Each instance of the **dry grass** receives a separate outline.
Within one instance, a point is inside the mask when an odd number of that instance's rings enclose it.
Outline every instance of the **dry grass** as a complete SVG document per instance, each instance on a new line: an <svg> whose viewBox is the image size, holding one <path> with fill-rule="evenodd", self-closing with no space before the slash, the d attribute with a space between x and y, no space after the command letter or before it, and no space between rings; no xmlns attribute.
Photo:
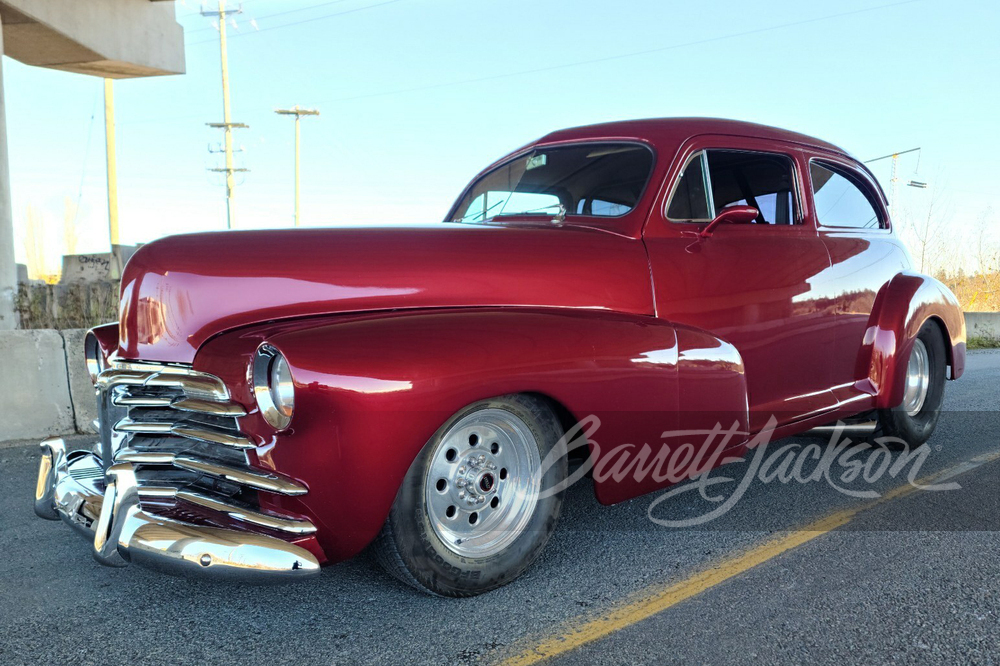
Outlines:
<svg viewBox="0 0 1000 666"><path fill-rule="evenodd" d="M992 271L988 273L945 275L940 275L936 277L949 287L957 297L964 311L1000 312L1000 271Z"/></svg>

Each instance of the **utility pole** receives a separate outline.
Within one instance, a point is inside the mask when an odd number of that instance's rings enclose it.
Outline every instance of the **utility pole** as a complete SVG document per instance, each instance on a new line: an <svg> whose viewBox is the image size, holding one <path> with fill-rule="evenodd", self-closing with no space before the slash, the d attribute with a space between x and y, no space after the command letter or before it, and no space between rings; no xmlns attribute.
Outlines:
<svg viewBox="0 0 1000 666"><path fill-rule="evenodd" d="M291 109L279 109L275 111L277 114L286 115L295 115L295 196L294 203L295 205L294 224L297 228L300 224L300 117L304 115L311 116L318 116L320 111L313 109L302 109L297 105Z"/></svg>
<svg viewBox="0 0 1000 666"><path fill-rule="evenodd" d="M210 11L204 9L200 12L204 16L217 16L220 36L221 68L223 99L223 123L206 123L210 127L224 129L225 167L209 169L216 172L224 172L226 177L227 227L232 230L235 216L234 201L234 172L244 172L249 170L234 168L233 159L232 128L247 128L247 124L231 122L230 112L230 99L228 79L227 47L226 36L226 19L229 14L241 13L242 7L228 11L225 7L225 0L218 0L218 6L216 10Z"/></svg>
<svg viewBox="0 0 1000 666"><path fill-rule="evenodd" d="M114 105L113 80L109 78L104 78L105 119L106 145L107 191L109 223L109 235L111 248L120 244L118 216L115 132Z"/></svg>
<svg viewBox="0 0 1000 666"><path fill-rule="evenodd" d="M902 155L915 152L918 152L918 167L919 165L919 152L922 148L919 147L894 153L865 161L865 164L868 164L891 158L890 192L889 197L890 218L895 218L895 209L897 197L897 187L898 177L897 173L898 165L898 158ZM907 184L907 186L923 189L927 189L927 183L922 181L910 180Z"/></svg>

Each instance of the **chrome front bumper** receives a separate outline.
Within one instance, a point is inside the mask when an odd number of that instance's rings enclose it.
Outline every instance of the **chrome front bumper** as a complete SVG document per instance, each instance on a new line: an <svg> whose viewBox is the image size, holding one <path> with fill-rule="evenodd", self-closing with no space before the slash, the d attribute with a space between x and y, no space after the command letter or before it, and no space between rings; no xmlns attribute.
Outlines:
<svg viewBox="0 0 1000 666"><path fill-rule="evenodd" d="M77 451L67 454L63 440L54 438L43 441L34 505L36 515L47 520L62 520L93 542L93 556L100 564L119 567L134 563L176 575L269 582L292 580L318 573L320 568L317 558L305 549L277 538L256 533L184 523L143 512L139 502L139 490L132 463L115 463L103 475L100 458L91 453Z"/></svg>

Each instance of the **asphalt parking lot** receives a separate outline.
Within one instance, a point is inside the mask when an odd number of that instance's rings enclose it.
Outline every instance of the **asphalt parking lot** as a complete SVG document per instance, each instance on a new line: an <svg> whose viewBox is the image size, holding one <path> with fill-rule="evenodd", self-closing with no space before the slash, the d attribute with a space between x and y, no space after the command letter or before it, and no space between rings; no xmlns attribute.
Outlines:
<svg viewBox="0 0 1000 666"><path fill-rule="evenodd" d="M959 483L960 490L893 493L906 479L884 477L872 486L884 499L855 499L822 483L753 484L735 507L716 522L674 530L653 524L646 515L656 494L611 507L599 506L586 482L570 488L562 523L537 565L509 586L477 598L457 600L426 597L388 578L366 557L327 567L319 578L279 588L215 584L166 577L134 566L121 570L102 567L91 558L88 545L64 525L36 519L30 507L38 457L36 443L16 443L1 449L0 662L75 664L208 662L353 664L371 662L420 664L529 663L546 655L555 663L994 663L1000 661L1000 422L1000 351L970 352L965 378L946 386L946 408L919 477ZM705 509L691 493L657 506L674 516L694 516ZM832 516L841 516L822 530L802 529Z"/></svg>

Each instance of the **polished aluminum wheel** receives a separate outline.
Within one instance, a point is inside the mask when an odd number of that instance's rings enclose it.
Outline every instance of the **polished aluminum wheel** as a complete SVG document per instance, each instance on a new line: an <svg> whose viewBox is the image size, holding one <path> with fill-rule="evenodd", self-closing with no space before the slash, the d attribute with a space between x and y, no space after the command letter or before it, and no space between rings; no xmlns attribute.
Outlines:
<svg viewBox="0 0 1000 666"><path fill-rule="evenodd" d="M528 425L512 412L502 409L486 408L467 415L450 427L433 451L425 479L425 496L429 519L435 533L450 550L463 557L484 558L500 552L516 539L532 517L537 504L540 485L540 457L537 443Z"/></svg>
<svg viewBox="0 0 1000 666"><path fill-rule="evenodd" d="M927 349L923 341L917 338L914 343L908 362L902 407L909 416L915 416L922 410L930 385L930 365Z"/></svg>

